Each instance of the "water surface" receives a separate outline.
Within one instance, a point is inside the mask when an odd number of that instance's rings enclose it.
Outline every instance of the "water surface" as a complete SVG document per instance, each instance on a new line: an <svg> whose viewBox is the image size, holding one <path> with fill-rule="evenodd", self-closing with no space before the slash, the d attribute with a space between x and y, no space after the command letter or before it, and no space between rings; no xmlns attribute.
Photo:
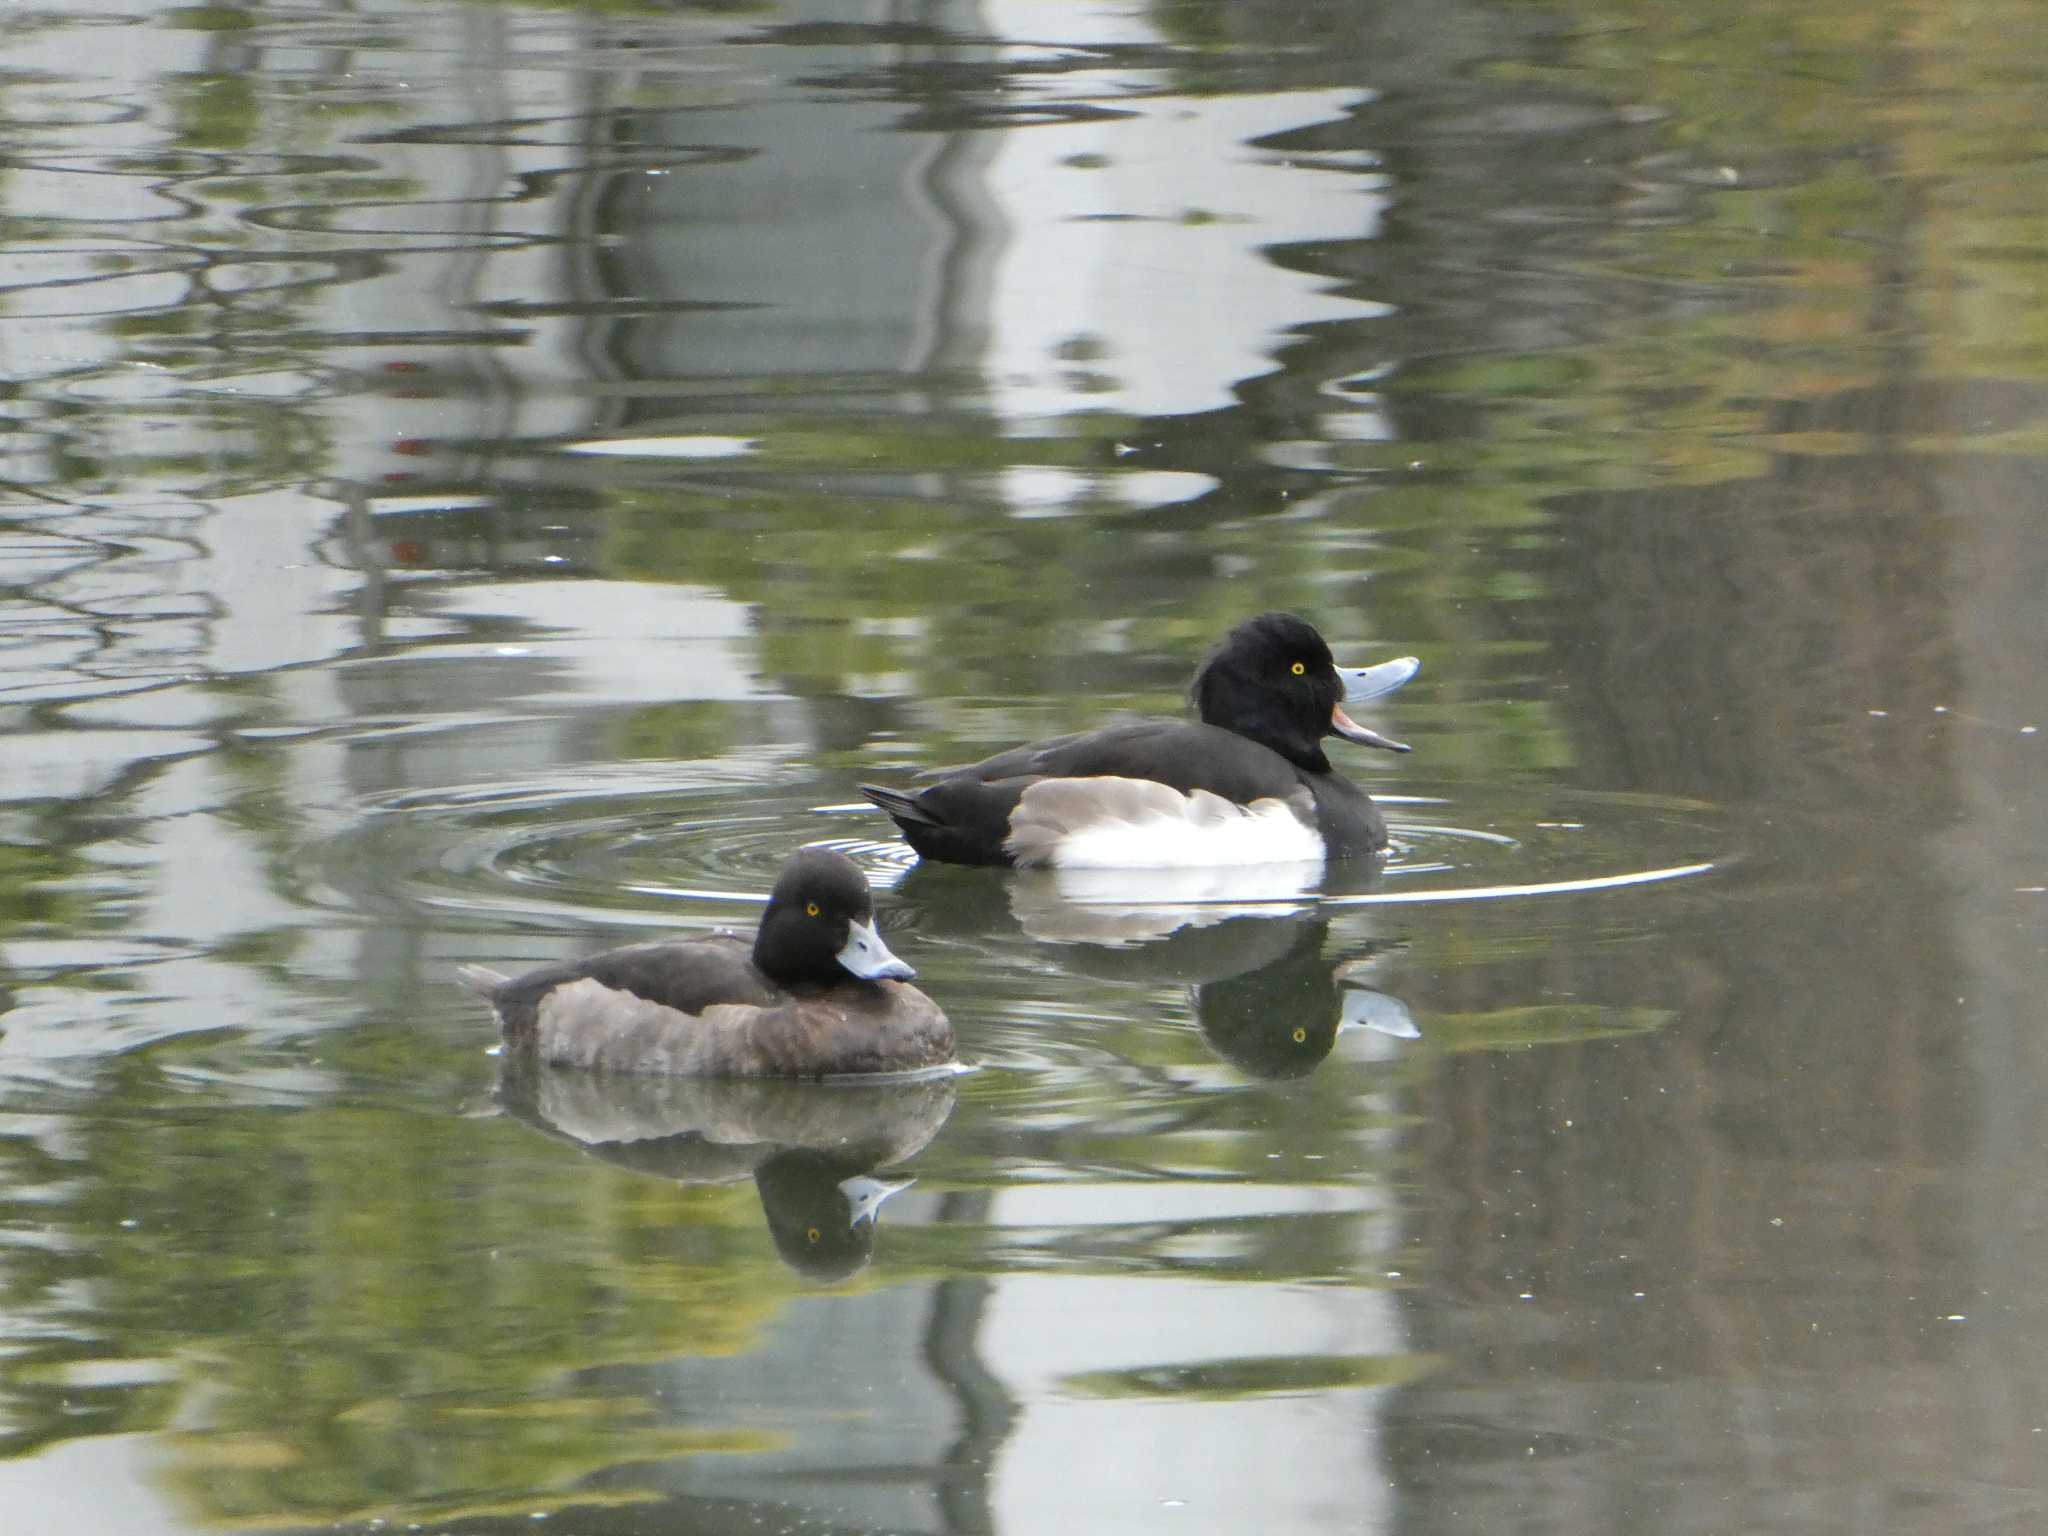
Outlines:
<svg viewBox="0 0 2048 1536"><path fill-rule="evenodd" d="M22 1531L421 1530L2033 1532L2048 1511L2041 991L2048 980L2047 554L2048 276L2034 191L2048 38L2030 5L1388 5L772 7L384 3L347 7L41 5L0 32L0 1506ZM1397 841L1387 865L1143 889L919 866L852 788L1132 711L1175 711L1193 662L1230 622L1269 606L1308 614L1344 657L1422 656L1422 676L1374 715L1413 755L1333 750L1384 803ZM942 1083L839 1091L538 1081L499 1060L457 963L516 967L654 933L750 923L782 857L806 841L844 848L871 873L889 940L953 1017L970 1072Z"/></svg>

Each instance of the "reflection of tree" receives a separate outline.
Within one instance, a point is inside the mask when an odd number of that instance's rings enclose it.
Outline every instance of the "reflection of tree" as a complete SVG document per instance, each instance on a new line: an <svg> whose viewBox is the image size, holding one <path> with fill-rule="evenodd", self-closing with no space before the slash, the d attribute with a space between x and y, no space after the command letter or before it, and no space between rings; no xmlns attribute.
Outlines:
<svg viewBox="0 0 2048 1536"><path fill-rule="evenodd" d="M1920 30L1916 6L1739 10L1679 41L1641 9L1576 4L1587 30L1574 67L1677 109L1666 191L1698 216L1630 233L1628 273L1656 303L1577 353L1588 421L1612 420L1602 480L1633 455L1632 474L1549 502L1555 537L1528 569L1555 599L1524 611L1557 666L1558 708L1587 778L1617 788L1696 794L1729 807L1753 858L1728 878L1739 895L1673 924L1658 945L1598 961L1632 996L1673 1008L1680 1022L1638 1042L1447 1061L1421 1102L1440 1195L1424 1212L1436 1293L1415 1298L1411 1320L1456 1366L1412 1391L1395 1417L1396 1455L1424 1531L1548 1510L1579 1529L1716 1528L1783 1508L1726 1502L1728 1488L1805 1501L1801 1519L1848 1528L1878 1499L1921 1498L1933 1524L1995 1523L2009 1514L1999 1486L2032 1486L2039 1456L2009 1405L2009 1364L1980 1373L1958 1319L2038 1268L2037 1242L2014 1242L1997 1170L2032 1154L2033 1130L2015 1137L2042 1069L2035 1047L2009 1051L1982 998L2007 998L2027 965L1981 919L2014 865L1995 828L2029 839L1992 717L1956 724L1973 691L2006 697L1999 658L2037 644L2048 565L2010 508L2038 495L2012 467L1934 445L1979 449L2048 411L2039 357L1945 306L1955 288L2011 289L2008 253L2025 221L1998 174L1928 184L1901 171L2021 157L1990 91L1938 130L1914 81L1996 78L1999 28ZM1543 993L1573 995L1597 962L1570 945L1526 968ZM1504 446L1541 433L1546 401L1508 389L1496 417ZM1752 1437L1766 1421L1771 1444L1798 1448L1797 1472L1774 1466ZM1831 64L1818 72L1772 64L1759 91L1759 62L1802 50ZM1847 93L1835 71L1854 58L1873 86ZM1510 374L1482 364L1461 376L1479 389ZM1587 1472L1601 1456L1627 1460L1610 1482ZM1468 969L1452 985L1487 994L1485 973Z"/></svg>
<svg viewBox="0 0 2048 1536"><path fill-rule="evenodd" d="M204 1364L204 1427L182 1438L178 1458L187 1498L210 1519L333 1518L378 1503L453 1515L475 1496L546 1499L590 1471L623 1461L747 1443L714 1427L682 1430L618 1393L579 1393L573 1374L603 1362L742 1350L796 1284L773 1258L747 1194L607 1177L508 1128L485 1139L485 1165L473 1129L445 1119L322 1108L245 1121L166 1149L159 1134L107 1140L96 1152L104 1184L78 1235L106 1258L96 1314L131 1350Z"/></svg>

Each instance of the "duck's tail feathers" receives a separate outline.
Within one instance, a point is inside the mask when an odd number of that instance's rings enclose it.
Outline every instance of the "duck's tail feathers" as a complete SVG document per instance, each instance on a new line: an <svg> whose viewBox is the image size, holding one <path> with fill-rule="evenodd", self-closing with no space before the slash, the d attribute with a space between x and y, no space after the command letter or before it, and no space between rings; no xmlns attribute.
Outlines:
<svg viewBox="0 0 2048 1536"><path fill-rule="evenodd" d="M916 794L871 784L862 784L857 787L865 798L888 814L900 825L936 826L940 824L921 804Z"/></svg>
<svg viewBox="0 0 2048 1536"><path fill-rule="evenodd" d="M511 979L504 974L488 967L475 964L461 964L456 969L457 978L466 988L479 996L489 1000L497 989L507 983Z"/></svg>

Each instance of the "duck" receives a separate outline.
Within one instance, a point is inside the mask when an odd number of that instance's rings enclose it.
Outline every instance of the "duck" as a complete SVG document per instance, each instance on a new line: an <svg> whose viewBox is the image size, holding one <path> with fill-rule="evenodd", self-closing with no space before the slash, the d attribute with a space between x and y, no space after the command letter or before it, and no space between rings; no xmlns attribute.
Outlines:
<svg viewBox="0 0 2048 1536"><path fill-rule="evenodd" d="M1344 707L1391 693L1419 672L1420 661L1408 656L1363 668L1340 668L1314 625L1291 613L1267 612L1238 623L1200 662L1189 689L1197 719L1143 718L1015 747L971 764L918 776L931 781L914 790L862 783L860 793L892 818L920 859L949 863L1059 869L1119 869L1317 862L1382 853L1389 842L1384 818L1367 794L1333 769L1321 742L1333 735L1358 745L1405 753L1409 747L1351 719Z"/></svg>
<svg viewBox="0 0 2048 1536"><path fill-rule="evenodd" d="M876 927L871 889L861 868L838 851L814 847L798 850L782 865L753 940L727 930L692 939L637 944L542 967L515 978L478 964L457 968L461 982L493 1007L505 1050L547 1065L616 1073L751 1078L826 1078L929 1072L953 1065L954 1032L942 1009L910 983L915 971L887 948Z"/></svg>

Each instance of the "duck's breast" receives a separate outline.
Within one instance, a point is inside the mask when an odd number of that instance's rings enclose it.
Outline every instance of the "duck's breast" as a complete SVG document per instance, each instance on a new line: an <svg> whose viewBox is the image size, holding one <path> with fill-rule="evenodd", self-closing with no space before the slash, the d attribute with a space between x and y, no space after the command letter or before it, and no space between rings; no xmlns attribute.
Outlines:
<svg viewBox="0 0 2048 1536"><path fill-rule="evenodd" d="M1387 849L1388 833L1384 817L1367 793L1335 773L1309 776L1308 787L1314 802L1314 817L1329 856L1339 858L1375 855Z"/></svg>
<svg viewBox="0 0 2048 1536"><path fill-rule="evenodd" d="M908 1072L947 1065L954 1060L954 1034L949 1021L936 1004L915 986L895 980L839 985L797 1000L788 1014L777 1017L762 1033L760 1048L767 1059L776 1062L778 1075L837 1076Z"/></svg>

